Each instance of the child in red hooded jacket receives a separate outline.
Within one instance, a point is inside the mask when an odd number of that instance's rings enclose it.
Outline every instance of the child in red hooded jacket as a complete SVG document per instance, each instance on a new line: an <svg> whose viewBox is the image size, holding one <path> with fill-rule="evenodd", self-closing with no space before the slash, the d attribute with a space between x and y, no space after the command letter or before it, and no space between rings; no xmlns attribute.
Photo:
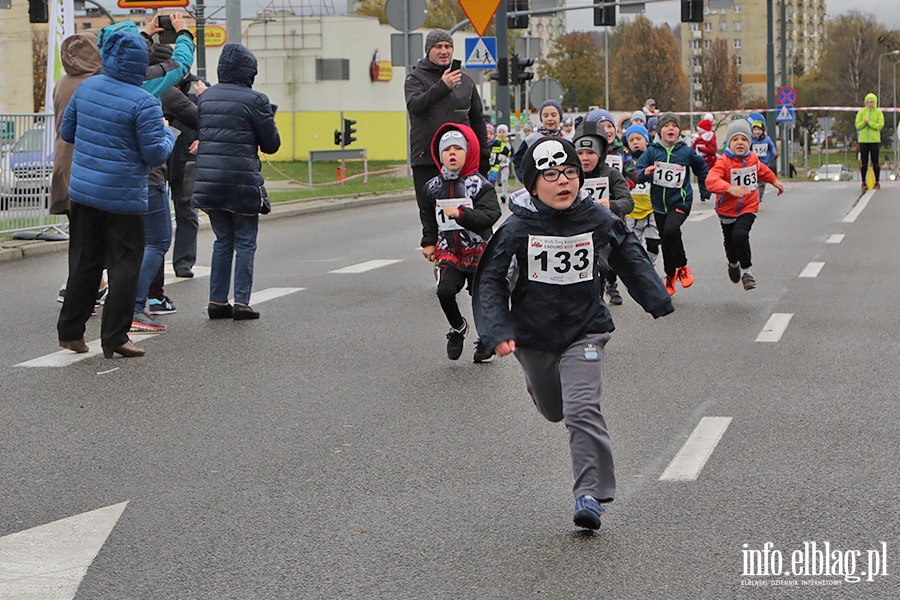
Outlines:
<svg viewBox="0 0 900 600"><path fill-rule="evenodd" d="M756 288L756 282L751 272L751 253L749 234L759 208L758 183L763 182L772 184L781 196L785 187L751 149L752 132L749 123L742 119L732 122L728 127L725 152L716 162L706 179L706 187L712 193L717 194L716 209L723 231L725 252L728 263L728 273L732 283L742 282L745 290Z"/></svg>
<svg viewBox="0 0 900 600"><path fill-rule="evenodd" d="M447 123L438 129L432 141L432 157L441 174L426 182L425 191L431 205L420 207L420 219L424 229L421 244L423 256L428 260L437 263L437 295L450 326L447 336L447 355L452 360L457 360L462 352L468 325L457 304L456 296L467 283L471 293L473 279L478 262L492 233L492 226L499 218L501 213L496 193L489 181L478 172L480 157L480 146L474 131L465 124ZM491 362L494 350L485 347L479 339L476 343L474 363Z"/></svg>

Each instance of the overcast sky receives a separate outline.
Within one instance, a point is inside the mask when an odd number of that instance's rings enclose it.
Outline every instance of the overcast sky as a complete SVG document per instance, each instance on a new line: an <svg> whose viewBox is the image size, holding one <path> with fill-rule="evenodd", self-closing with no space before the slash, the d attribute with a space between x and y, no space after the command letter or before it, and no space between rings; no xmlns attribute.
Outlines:
<svg viewBox="0 0 900 600"><path fill-rule="evenodd" d="M871 13L877 16L878 21L893 29L900 29L900 9L898 9L898 0L855 0L851 2L847 0L827 0L828 17L832 17L855 9L865 13ZM676 23L680 21L680 2L676 0L666 1L646 4L646 16L654 21ZM568 30L587 29L593 29L593 10L577 10L568 12ZM566 0L567 6L586 5L593 5L590 0ZM779 0L773 0L776 7L780 5Z"/></svg>

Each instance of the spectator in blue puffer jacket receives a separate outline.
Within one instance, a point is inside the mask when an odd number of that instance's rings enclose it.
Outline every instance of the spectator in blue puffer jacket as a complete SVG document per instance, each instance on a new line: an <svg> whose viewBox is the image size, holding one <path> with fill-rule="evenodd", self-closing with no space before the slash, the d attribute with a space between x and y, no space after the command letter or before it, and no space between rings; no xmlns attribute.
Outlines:
<svg viewBox="0 0 900 600"><path fill-rule="evenodd" d="M257 61L252 52L242 45L230 43L223 47L217 70L219 83L211 87L198 97L198 116L199 140L192 200L192 206L206 211L216 237L212 254L208 313L210 318L257 319L260 314L249 306L252 284L259 216L264 204L268 203L258 151L270 154L277 152L280 146L280 139L274 117L275 109L265 94L251 89L257 70ZM233 262L234 266L234 307L228 302Z"/></svg>
<svg viewBox="0 0 900 600"><path fill-rule="evenodd" d="M159 101L142 87L149 56L147 44L137 33L118 31L105 37L102 52L104 74L87 79L78 87L64 113L60 136L74 145L69 194L71 199L70 220L69 285L57 325L60 346L78 352L89 352L84 340L85 324L93 310L102 270L106 265L109 276L109 289L101 324L101 341L104 354L108 359L117 353L127 357L144 355L144 351L134 346L128 338L144 243L143 216L148 206L148 177L151 167L164 163L174 147L174 135L165 125Z"/></svg>

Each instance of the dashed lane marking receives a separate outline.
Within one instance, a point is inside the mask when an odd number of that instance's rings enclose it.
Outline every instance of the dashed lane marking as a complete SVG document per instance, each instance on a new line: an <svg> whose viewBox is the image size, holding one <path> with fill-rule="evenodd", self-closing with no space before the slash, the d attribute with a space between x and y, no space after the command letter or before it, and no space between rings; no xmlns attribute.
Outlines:
<svg viewBox="0 0 900 600"><path fill-rule="evenodd" d="M794 313L774 313L769 319L764 327L756 339L757 342L778 342L781 338L789 323Z"/></svg>
<svg viewBox="0 0 900 600"><path fill-rule="evenodd" d="M668 466L659 479L671 481L695 481L731 422L733 417L703 417L680 450Z"/></svg>
<svg viewBox="0 0 900 600"><path fill-rule="evenodd" d="M354 265L335 270L329 271L329 273L342 274L357 274L380 268L397 263L402 262L402 260L394 259L380 259L378 260L372 260Z"/></svg>
<svg viewBox="0 0 900 600"><path fill-rule="evenodd" d="M14 365L16 367L39 368L51 368L66 367L87 359L102 356L101 340L97 339L87 343L90 352L80 354L65 349ZM275 287L262 290L251 294L250 305L258 305L273 299L277 298L306 289L300 288ZM128 334L132 341L136 344L161 334L149 332L133 332Z"/></svg>
<svg viewBox="0 0 900 600"><path fill-rule="evenodd" d="M816 278L826 263L823 262L810 262L801 272L799 275L800 278Z"/></svg>
<svg viewBox="0 0 900 600"><path fill-rule="evenodd" d="M845 236L845 234L832 234L828 239L826 243L833 244L838 244L842 242Z"/></svg>
<svg viewBox="0 0 900 600"><path fill-rule="evenodd" d="M847 223L853 223L865 208L870 200L875 195L875 190L869 190L868 192L864 193L856 205L844 218L842 222Z"/></svg>

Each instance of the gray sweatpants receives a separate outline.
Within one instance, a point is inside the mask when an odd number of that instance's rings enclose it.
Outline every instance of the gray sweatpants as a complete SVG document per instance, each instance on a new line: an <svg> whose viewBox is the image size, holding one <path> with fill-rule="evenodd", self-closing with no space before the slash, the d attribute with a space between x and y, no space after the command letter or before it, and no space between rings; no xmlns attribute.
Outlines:
<svg viewBox="0 0 900 600"><path fill-rule="evenodd" d="M515 354L524 371L528 390L539 412L550 422L564 421L569 433L569 443L574 476L574 496L590 495L602 502L614 500L616 486L612 450L606 422L601 410L603 353L611 334L587 334L567 348L561 355L529 348L517 347Z"/></svg>

